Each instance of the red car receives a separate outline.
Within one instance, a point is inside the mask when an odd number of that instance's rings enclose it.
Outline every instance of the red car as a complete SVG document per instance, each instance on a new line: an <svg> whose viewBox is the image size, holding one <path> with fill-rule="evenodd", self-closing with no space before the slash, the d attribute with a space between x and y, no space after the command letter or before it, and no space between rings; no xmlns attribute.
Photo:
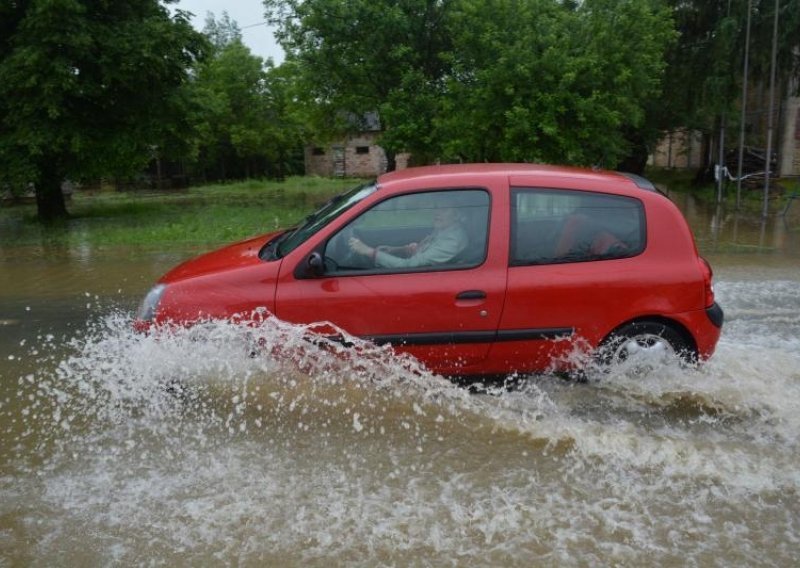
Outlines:
<svg viewBox="0 0 800 568"><path fill-rule="evenodd" d="M166 274L145 298L138 315L139 327L241 316L263 307L282 320L299 323L332 322L350 334L412 354L437 373L462 376L570 370L576 348L605 362L629 360L633 356L677 356L693 361L710 358L720 337L723 315L714 298L711 267L698 255L691 231L677 207L645 179L629 174L537 165L481 164L422 167L389 173L337 197L292 229L257 237L187 261Z"/></svg>

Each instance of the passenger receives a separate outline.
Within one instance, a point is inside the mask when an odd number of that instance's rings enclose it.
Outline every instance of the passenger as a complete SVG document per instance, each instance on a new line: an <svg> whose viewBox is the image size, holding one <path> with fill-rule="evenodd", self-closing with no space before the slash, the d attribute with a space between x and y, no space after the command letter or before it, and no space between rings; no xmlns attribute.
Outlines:
<svg viewBox="0 0 800 568"><path fill-rule="evenodd" d="M433 219L433 232L424 239L418 243L390 247L384 246L371 247L356 237L350 238L348 245L353 252L372 259L373 265L377 267L398 268L428 266L446 263L450 261L466 248L468 241L468 236L459 219L459 215L456 208L449 207L437 209Z"/></svg>

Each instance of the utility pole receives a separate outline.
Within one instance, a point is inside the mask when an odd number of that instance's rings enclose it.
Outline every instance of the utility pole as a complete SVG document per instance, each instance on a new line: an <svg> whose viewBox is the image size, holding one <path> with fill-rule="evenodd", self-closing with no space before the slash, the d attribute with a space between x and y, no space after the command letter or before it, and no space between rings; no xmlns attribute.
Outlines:
<svg viewBox="0 0 800 568"><path fill-rule="evenodd" d="M776 74L777 42L778 24L779 18L780 0L775 0L775 9L773 31L771 60L770 83L768 126L767 133L766 166L762 214L762 218L768 217L768 203L770 179L770 171L771 161L774 115L774 97Z"/></svg>
<svg viewBox="0 0 800 568"><path fill-rule="evenodd" d="M749 53L751 24L752 4L752 0L748 0L744 63L743 68L742 93L739 144L738 155L737 178L736 210L740 209L741 205L741 192L743 169L743 154L745 130L747 99L749 76Z"/></svg>
<svg viewBox="0 0 800 568"><path fill-rule="evenodd" d="M717 205L722 204L723 189L725 173L725 135L727 115L726 110L723 110L720 117L719 153L718 160L717 177ZM728 0L727 7L726 18L730 18L731 0ZM725 104L728 105L727 92L727 88L726 91Z"/></svg>

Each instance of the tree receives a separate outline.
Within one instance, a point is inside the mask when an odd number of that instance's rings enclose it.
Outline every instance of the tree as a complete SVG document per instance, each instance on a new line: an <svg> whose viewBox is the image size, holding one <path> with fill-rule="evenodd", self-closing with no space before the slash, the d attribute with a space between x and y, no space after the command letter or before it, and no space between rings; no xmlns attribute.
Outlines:
<svg viewBox="0 0 800 568"><path fill-rule="evenodd" d="M204 107L202 153L205 161L216 164L220 177L227 178L234 158L245 160L258 151L264 135L263 93L265 77L261 58L252 55L248 48L237 39L229 44L219 48L211 59L199 67L195 84L198 96Z"/></svg>
<svg viewBox="0 0 800 568"><path fill-rule="evenodd" d="M265 93L268 124L266 128L269 142L267 152L272 164L272 175L278 179L283 179L285 175L301 173L305 170L302 155L302 148L308 137L307 127L302 110L298 105L296 73L291 63L286 62L276 67L268 63L266 80L267 88Z"/></svg>
<svg viewBox="0 0 800 568"><path fill-rule="evenodd" d="M453 73L448 77L444 105L436 126L442 130L443 158L473 161L539 161L613 167L631 150L625 133L642 127L646 101L659 95L664 52L672 36L669 14L647 2L632 0L587 0L573 5L547 0L463 0L453 23Z"/></svg>
<svg viewBox="0 0 800 568"><path fill-rule="evenodd" d="M241 42L242 38L241 31L237 22L231 19L227 11L223 11L219 22L211 11L207 13L203 32L209 40L215 51L219 51L236 41Z"/></svg>
<svg viewBox="0 0 800 568"><path fill-rule="evenodd" d="M353 117L378 109L383 130L381 143L391 154L399 150L411 151L421 161L539 160L571 163L613 165L631 149L625 133L642 127L645 103L660 92L664 52L673 34L669 13L654 0L586 0L578 3L555 0L264 0L270 21L279 27L279 39L307 85L309 107L326 117Z"/></svg>
<svg viewBox="0 0 800 568"><path fill-rule="evenodd" d="M359 118L378 110L390 169L394 169L394 153L404 149L427 152L426 131L431 131L434 109L431 103L437 92L437 83L444 74L447 62L440 56L450 48L443 23L454 0L264 0L268 19L278 27L278 38L296 72L306 104L308 121L320 136L337 135L359 127Z"/></svg>
<svg viewBox="0 0 800 568"><path fill-rule="evenodd" d="M215 49L211 57L198 67L193 85L196 99L204 109L199 125L201 136L201 166L215 171L219 177L250 177L258 172L283 177L291 151L302 146L300 124L293 118L285 72L256 56L242 43L238 26L223 13L223 19L217 23L209 13L204 32L208 35Z"/></svg>
<svg viewBox="0 0 800 568"><path fill-rule="evenodd" d="M735 111L740 99L743 78L742 73L745 47L748 0L665 0L671 8L679 36L668 52L664 94L658 105L653 105L649 114L649 122L659 129L687 128L702 131L710 143L720 144L716 138L723 120L733 127L739 117ZM752 83L768 82L770 67L775 1L771 0L751 0L752 14L748 80ZM777 74L779 83L785 86L800 77L800 0L781 0Z"/></svg>
<svg viewBox="0 0 800 568"><path fill-rule="evenodd" d="M207 41L193 29L185 12L177 11L172 15L158 0L134 0L113 3L103 0L10 0L0 5L0 169L35 182L39 220L48 222L68 216L60 186L64 178L129 174L139 170L150 158L154 148L175 137L181 123L174 118L186 115L186 92L180 88L188 78L188 70L203 53Z"/></svg>

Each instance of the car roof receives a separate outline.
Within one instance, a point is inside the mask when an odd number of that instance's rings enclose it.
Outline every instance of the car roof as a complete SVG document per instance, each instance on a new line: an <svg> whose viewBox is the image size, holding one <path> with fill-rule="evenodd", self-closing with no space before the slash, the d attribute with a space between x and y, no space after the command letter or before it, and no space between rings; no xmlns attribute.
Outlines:
<svg viewBox="0 0 800 568"><path fill-rule="evenodd" d="M657 191L652 183L645 179L634 174L576 167L539 164L511 163L477 163L475 164L455 164L415 167L389 172L380 176L377 180L379 184L400 182L411 179L430 178L434 179L443 177L471 175L490 176L494 175L503 177L535 175L544 179L551 178L566 178L579 179L586 183L623 182L650 191Z"/></svg>

